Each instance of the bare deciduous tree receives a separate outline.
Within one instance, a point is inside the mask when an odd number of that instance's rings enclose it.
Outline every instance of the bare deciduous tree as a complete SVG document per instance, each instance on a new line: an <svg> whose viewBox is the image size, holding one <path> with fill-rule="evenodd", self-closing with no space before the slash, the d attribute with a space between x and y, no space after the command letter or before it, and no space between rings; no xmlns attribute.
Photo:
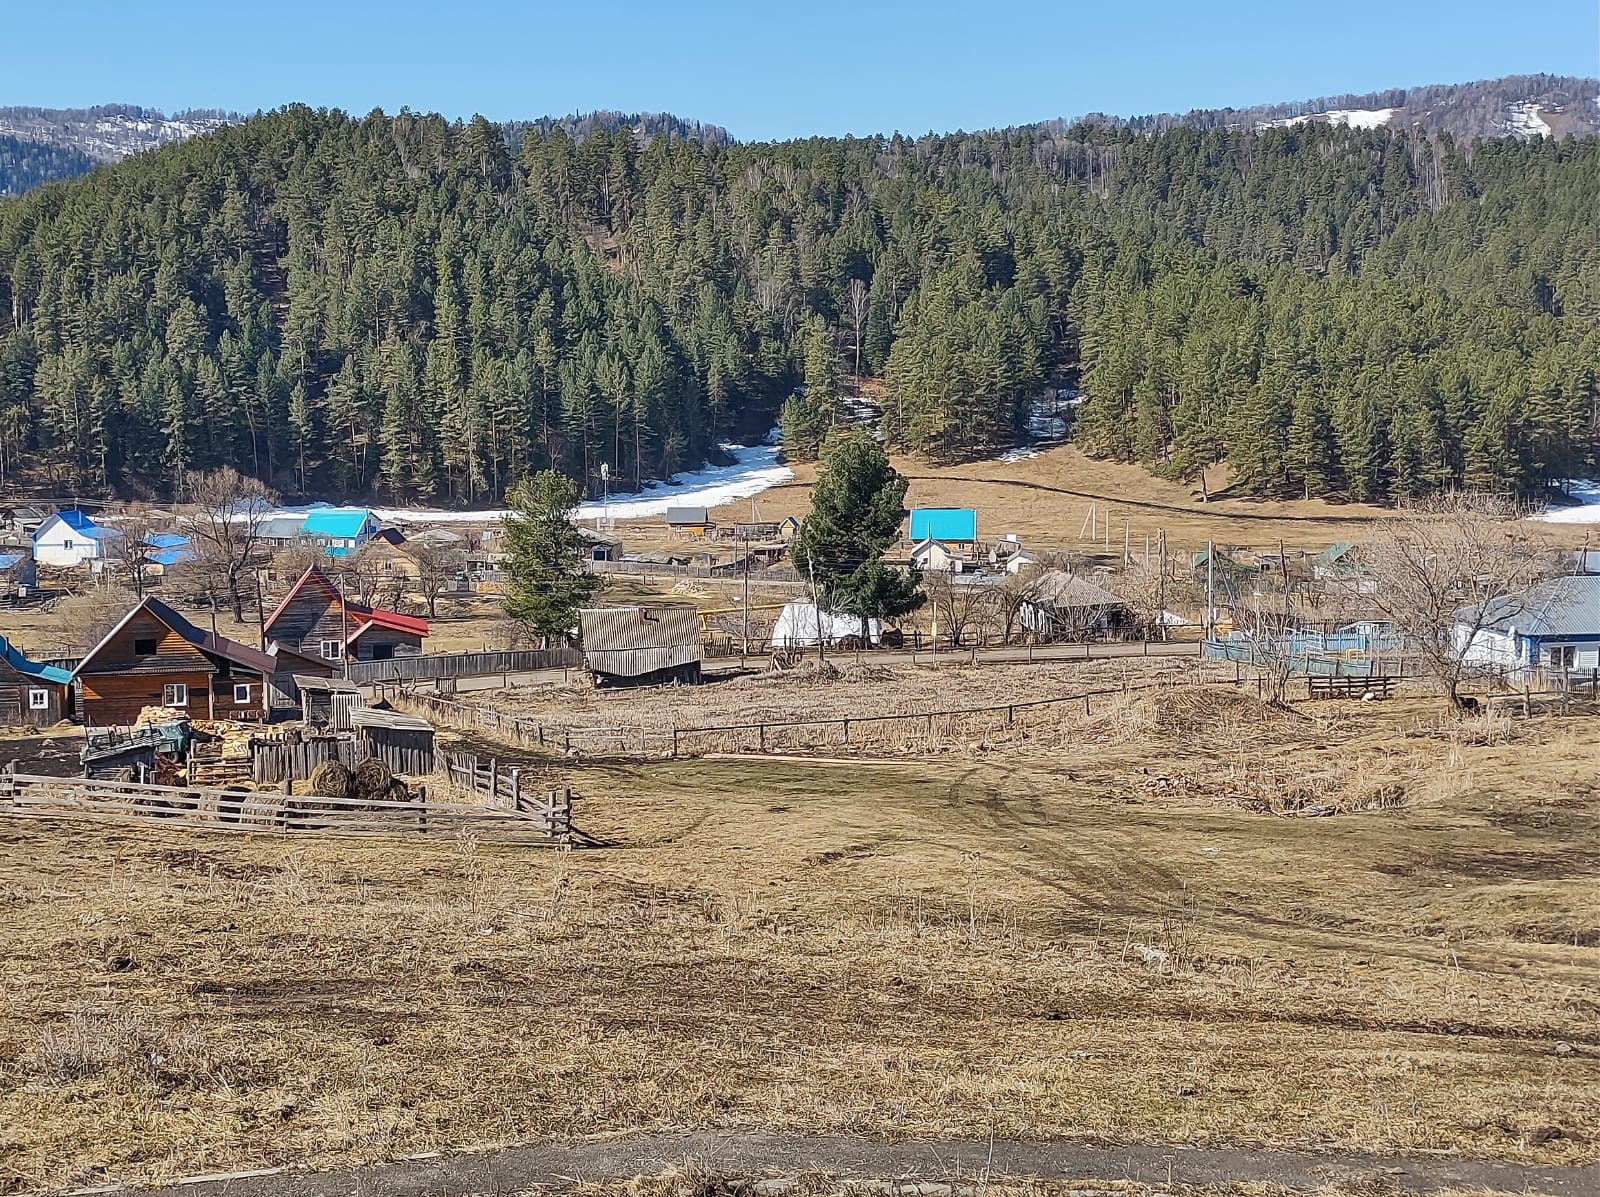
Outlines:
<svg viewBox="0 0 1600 1197"><path fill-rule="evenodd" d="M996 587L981 578L962 576L946 570L928 570L921 575L922 589L942 629L958 644L966 631L975 625L980 629L986 626L995 609Z"/></svg>
<svg viewBox="0 0 1600 1197"><path fill-rule="evenodd" d="M1371 593L1360 596L1366 605L1390 621L1457 711L1467 706L1458 692L1463 681L1480 670L1465 651L1487 627L1514 621L1535 601L1528 589L1555 572L1555 557L1514 522L1521 513L1513 503L1494 495L1452 494L1421 503L1377 523L1362 555L1372 580Z"/></svg>
<svg viewBox="0 0 1600 1197"><path fill-rule="evenodd" d="M859 278L852 278L849 285L848 298L850 319L853 327L855 342L854 355L855 359L854 368L855 381L859 385L861 378L861 362L864 324L869 310L869 288L867 282Z"/></svg>
<svg viewBox="0 0 1600 1197"><path fill-rule="evenodd" d="M437 618L437 598L448 590L456 577L465 569L466 559L464 550L459 545L430 543L408 544L404 547L416 563L418 572L416 587L426 605L429 618Z"/></svg>
<svg viewBox="0 0 1600 1197"><path fill-rule="evenodd" d="M166 523L144 504L133 504L114 520L108 518L107 523L120 534L116 571L137 597L142 598L149 580L148 568L159 549L151 543L151 537L164 529Z"/></svg>
<svg viewBox="0 0 1600 1197"><path fill-rule="evenodd" d="M63 600L57 610L57 621L70 649L86 653L101 641L139 600L133 593L119 586L91 589Z"/></svg>
<svg viewBox="0 0 1600 1197"><path fill-rule="evenodd" d="M277 495L261 481L241 474L229 466L214 472L187 474L186 488L190 501L184 517L201 572L226 593L235 619L242 622L244 597L253 593L253 586L244 584L260 542L260 529L276 507Z"/></svg>

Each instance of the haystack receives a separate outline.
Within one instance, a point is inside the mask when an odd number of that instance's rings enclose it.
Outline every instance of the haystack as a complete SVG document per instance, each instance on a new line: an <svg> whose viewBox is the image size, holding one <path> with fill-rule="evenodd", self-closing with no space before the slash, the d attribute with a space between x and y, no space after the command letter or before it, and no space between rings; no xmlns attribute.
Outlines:
<svg viewBox="0 0 1600 1197"><path fill-rule="evenodd" d="M390 770L382 760L370 755L357 765L352 780L350 795L359 801L369 801L383 799L393 780Z"/></svg>
<svg viewBox="0 0 1600 1197"><path fill-rule="evenodd" d="M309 781L312 792L320 796L336 799L349 798L352 787L352 774L346 767L334 761L325 761L317 766L310 776Z"/></svg>

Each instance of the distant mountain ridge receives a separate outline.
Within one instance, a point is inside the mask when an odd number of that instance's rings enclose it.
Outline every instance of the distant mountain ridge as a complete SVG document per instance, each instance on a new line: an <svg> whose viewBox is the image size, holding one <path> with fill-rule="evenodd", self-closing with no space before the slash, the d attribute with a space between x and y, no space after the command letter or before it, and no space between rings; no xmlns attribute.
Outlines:
<svg viewBox="0 0 1600 1197"><path fill-rule="evenodd" d="M1356 127L1420 128L1431 133L1446 133L1457 139L1513 136L1523 139L1539 136L1590 136L1600 132L1600 79L1539 74L1512 76L1460 84L1441 84L1317 98L1300 102L1257 105L1243 108L1199 109L1182 114L1162 114L1128 118L1093 113L1077 119L1045 122L1063 128L1082 123L1100 124L1143 132L1158 132L1181 126L1246 130L1290 126L1307 121L1347 124Z"/></svg>
<svg viewBox="0 0 1600 1197"><path fill-rule="evenodd" d="M1463 138L1592 136L1600 132L1600 79L1542 75L1513 76L1461 84L1441 84L1239 108L1197 109L1187 113L1121 117L1098 113L1031 123L1021 128L1051 130L1091 124L1151 133L1179 127L1261 130L1310 122L1339 123L1361 128L1411 128ZM188 110L171 115L134 105L112 104L80 109L0 107L0 196L16 194L38 185L242 121L242 114L210 109ZM596 131L629 130L641 146L661 137L723 148L736 142L725 128L668 114L599 111L500 123L508 144L514 151L529 131L548 133L559 128L578 141Z"/></svg>

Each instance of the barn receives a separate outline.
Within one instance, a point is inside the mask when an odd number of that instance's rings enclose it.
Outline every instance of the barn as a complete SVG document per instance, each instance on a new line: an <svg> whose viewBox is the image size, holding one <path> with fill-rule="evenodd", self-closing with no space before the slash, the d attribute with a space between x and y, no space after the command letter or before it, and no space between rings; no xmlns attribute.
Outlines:
<svg viewBox="0 0 1600 1197"><path fill-rule="evenodd" d="M701 680L702 655L700 617L695 607L670 605L666 606L628 606L593 608L580 611L581 640L585 663L597 686L682 682L697 683Z"/></svg>
<svg viewBox="0 0 1600 1197"><path fill-rule="evenodd" d="M147 597L136 606L80 661L72 676L81 688L83 722L97 726L133 724L142 708L157 705L187 711L195 718L261 721L268 710L268 684L276 669L275 659L266 653L197 628L160 600Z"/></svg>
<svg viewBox="0 0 1600 1197"><path fill-rule="evenodd" d="M70 713L70 673L65 669L32 661L13 646L4 636L0 636L0 726L46 726L58 722Z"/></svg>

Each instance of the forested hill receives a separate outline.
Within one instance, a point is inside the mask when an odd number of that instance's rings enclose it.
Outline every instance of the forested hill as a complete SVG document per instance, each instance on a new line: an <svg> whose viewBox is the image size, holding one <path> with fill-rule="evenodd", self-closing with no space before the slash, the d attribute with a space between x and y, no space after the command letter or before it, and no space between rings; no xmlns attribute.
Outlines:
<svg viewBox="0 0 1600 1197"><path fill-rule="evenodd" d="M1081 370L1081 444L1184 478L1224 459L1247 492L1390 498L1457 483L1521 490L1593 467L1600 351L1600 245L1594 235L1595 140L1455 143L1445 136L1311 124L1256 132L1181 128L1149 136L1102 126L983 135L729 145L597 131L581 141L531 128L513 154L499 126L411 116L352 118L295 106L0 204L0 470L49 469L79 485L162 489L182 470L236 462L295 494L394 494L467 501L496 499L518 474L552 462L595 487L601 462L629 483L699 464L724 439L762 431L801 382L782 419L791 453L807 454L833 418L837 378L859 370L885 383L887 434L897 446L940 459L984 455L1013 440L1032 394Z"/></svg>

